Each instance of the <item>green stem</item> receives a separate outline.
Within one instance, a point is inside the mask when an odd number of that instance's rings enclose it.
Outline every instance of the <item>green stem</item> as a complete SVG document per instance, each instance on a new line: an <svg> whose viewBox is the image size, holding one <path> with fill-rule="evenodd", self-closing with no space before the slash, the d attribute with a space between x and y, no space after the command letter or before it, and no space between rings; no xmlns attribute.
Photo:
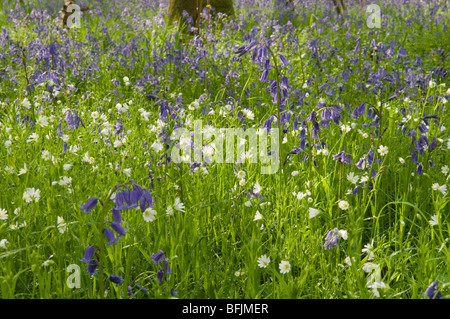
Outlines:
<svg viewBox="0 0 450 319"><path fill-rule="evenodd" d="M106 207L114 191L121 187L125 186L131 183L130 181L125 183L116 185L110 190L102 209L101 215L101 219L99 228L100 234L100 242L99 251L100 249L98 266L99 272L99 287L100 299L104 299L104 275L103 271L104 265L104 260L105 250L104 243L103 226L105 222L106 211Z"/></svg>
<svg viewBox="0 0 450 319"><path fill-rule="evenodd" d="M268 45L266 46L268 50L272 57L272 59L274 63L276 73L277 91L277 117L279 132L278 136L279 142L278 140L279 146L279 152L280 164L283 165L283 156L282 139L282 135L281 112L281 103L280 98L281 100L280 91L280 75L278 66L275 55ZM281 198L282 190L282 182L281 180L283 175L281 171L283 169L281 169L278 175L279 181L279 198ZM278 210L280 213L279 200L278 202Z"/></svg>

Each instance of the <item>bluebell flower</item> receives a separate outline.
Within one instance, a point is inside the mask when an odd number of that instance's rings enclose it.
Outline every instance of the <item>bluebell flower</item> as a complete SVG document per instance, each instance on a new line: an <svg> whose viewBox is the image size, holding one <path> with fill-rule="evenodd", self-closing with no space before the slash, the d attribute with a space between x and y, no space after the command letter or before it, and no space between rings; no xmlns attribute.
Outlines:
<svg viewBox="0 0 450 319"><path fill-rule="evenodd" d="M244 45L238 48L234 53L238 55L239 58L251 50L257 43L257 41L254 41L249 44L245 45Z"/></svg>
<svg viewBox="0 0 450 319"><path fill-rule="evenodd" d="M171 288L170 289L170 293L172 297L175 297L177 294L177 290L175 290Z"/></svg>
<svg viewBox="0 0 450 319"><path fill-rule="evenodd" d="M421 135L417 143L419 149L419 153L422 154L424 154L428 148L429 144L428 139L425 135Z"/></svg>
<svg viewBox="0 0 450 319"><path fill-rule="evenodd" d="M72 129L76 128L75 122L74 121L73 116L70 110L68 111L67 111L64 119L65 119L68 124L68 129Z"/></svg>
<svg viewBox="0 0 450 319"><path fill-rule="evenodd" d="M111 275L107 278L112 282L116 284L116 286L117 286L123 283L124 279L122 277L115 275Z"/></svg>
<svg viewBox="0 0 450 319"><path fill-rule="evenodd" d="M431 143L430 143L428 147L428 151L431 152L437 147L437 141L435 137L433 137L433 139Z"/></svg>
<svg viewBox="0 0 450 319"><path fill-rule="evenodd" d="M360 185L357 185L352 192L353 195L356 195L358 191L361 187Z"/></svg>
<svg viewBox="0 0 450 319"><path fill-rule="evenodd" d="M62 137L63 135L62 127L62 123L60 123L58 127L56 132L59 137Z"/></svg>
<svg viewBox="0 0 450 319"><path fill-rule="evenodd" d="M357 118L364 114L366 109L366 102L363 102L363 103L356 107L355 108L352 114L352 117Z"/></svg>
<svg viewBox="0 0 450 319"><path fill-rule="evenodd" d="M253 63L257 63L259 62L258 55L258 51L259 51L258 47L254 47L252 54L252 56L251 60Z"/></svg>
<svg viewBox="0 0 450 319"><path fill-rule="evenodd" d="M161 249L160 251L156 253L151 256L151 260L157 265L161 262L164 261L165 258L164 253Z"/></svg>
<svg viewBox="0 0 450 319"><path fill-rule="evenodd" d="M125 205L124 204L124 196L122 192L116 194L115 199L116 208L120 210L125 209L126 209Z"/></svg>
<svg viewBox="0 0 450 319"><path fill-rule="evenodd" d="M340 237L339 232L340 231L336 228L335 228L331 230L330 230L327 235L325 239L325 242L323 246L325 249L329 249L335 246L338 246L337 242Z"/></svg>
<svg viewBox="0 0 450 319"><path fill-rule="evenodd" d="M264 62L263 67L263 69L268 71L269 70L271 69L270 59L266 59Z"/></svg>
<svg viewBox="0 0 450 319"><path fill-rule="evenodd" d="M398 57L406 58L407 54L405 49L404 48L400 48L398 52Z"/></svg>
<svg viewBox="0 0 450 319"><path fill-rule="evenodd" d="M416 151L414 151L412 152L411 161L417 164L419 163L419 161L418 156Z"/></svg>
<svg viewBox="0 0 450 319"><path fill-rule="evenodd" d="M113 220L115 223L121 224L122 220L121 215L121 210L116 207L115 206L112 210L112 214Z"/></svg>
<svg viewBox="0 0 450 319"><path fill-rule="evenodd" d="M259 81L264 82L266 82L268 78L269 71L268 70L264 70L260 77L259 76Z"/></svg>
<svg viewBox="0 0 450 319"><path fill-rule="evenodd" d="M283 64L283 66L285 66L289 65L289 61L281 54L279 54L279 57Z"/></svg>
<svg viewBox="0 0 450 319"><path fill-rule="evenodd" d="M435 281L430 284L430 285L422 295L426 296L429 299L441 299L442 295L440 291L438 291L438 283L439 282Z"/></svg>
<svg viewBox="0 0 450 319"><path fill-rule="evenodd" d="M79 260L85 263L89 263L95 252L95 246L87 246L87 247L84 254L83 259Z"/></svg>
<svg viewBox="0 0 450 319"><path fill-rule="evenodd" d="M428 132L429 130L427 126L428 125L426 125L422 123L423 124L419 124L417 128L418 128L421 134L424 134Z"/></svg>
<svg viewBox="0 0 450 319"><path fill-rule="evenodd" d="M129 285L127 288L127 292L129 296L133 295L132 287ZM135 297L132 298L135 299Z"/></svg>
<svg viewBox="0 0 450 319"><path fill-rule="evenodd" d="M97 204L99 200L98 198L93 197L89 199L85 204L80 206L80 209L84 211L85 213L89 213Z"/></svg>
<svg viewBox="0 0 450 319"><path fill-rule="evenodd" d="M153 101L159 98L155 95L153 94L147 94L145 95L148 100Z"/></svg>
<svg viewBox="0 0 450 319"><path fill-rule="evenodd" d="M355 165L358 169L363 169L363 165L365 161L365 158L364 157L360 159Z"/></svg>
<svg viewBox="0 0 450 319"><path fill-rule="evenodd" d="M282 76L280 83L280 88L286 95L288 91L291 87L289 83L289 81L287 77L286 76Z"/></svg>
<svg viewBox="0 0 450 319"><path fill-rule="evenodd" d="M436 163L434 163L432 158L430 156L429 161L429 167L432 168L436 166Z"/></svg>
<svg viewBox="0 0 450 319"><path fill-rule="evenodd" d="M172 271L169 265L168 259L166 258L165 257L164 253L161 249L160 251L152 255L151 258L154 263L160 267L160 269L157 274L157 278L160 284L163 282L163 276L166 274L172 274ZM162 267L161 265L162 262Z"/></svg>
<svg viewBox="0 0 450 319"><path fill-rule="evenodd" d="M141 286L138 284L137 284L133 287L139 290L143 293L145 294L147 292L147 288L143 287L142 289Z"/></svg>
<svg viewBox="0 0 450 319"><path fill-rule="evenodd" d="M273 116L270 116L264 123L262 127L262 128L268 130L266 131L270 132L273 119Z"/></svg>
<svg viewBox="0 0 450 319"><path fill-rule="evenodd" d="M310 136L314 139L318 139L318 137L317 133L321 130L319 125L314 119L313 123L312 132L312 136Z"/></svg>
<svg viewBox="0 0 450 319"><path fill-rule="evenodd" d="M167 258L166 258L163 263L163 268L164 274L173 274L171 269Z"/></svg>
<svg viewBox="0 0 450 319"><path fill-rule="evenodd" d="M423 165L421 164L419 164L415 173L417 175L422 175L423 173Z"/></svg>
<svg viewBox="0 0 450 319"><path fill-rule="evenodd" d="M410 129L406 134L406 136L410 136L413 137L417 135L417 131L414 129ZM407 129L405 125L405 130Z"/></svg>
<svg viewBox="0 0 450 319"><path fill-rule="evenodd" d="M333 160L341 161L342 157L345 153L345 150L342 150L342 151L334 155L332 155Z"/></svg>
<svg viewBox="0 0 450 319"><path fill-rule="evenodd" d="M368 165L371 166L373 162L375 154L372 149L371 149L368 154L367 157Z"/></svg>
<svg viewBox="0 0 450 319"><path fill-rule="evenodd" d="M306 129L304 128L303 128L300 133L300 134L299 138L303 140L305 137L306 133Z"/></svg>
<svg viewBox="0 0 450 319"><path fill-rule="evenodd" d="M300 147L295 146L290 152L290 154L299 154L304 150Z"/></svg>
<svg viewBox="0 0 450 319"><path fill-rule="evenodd" d="M424 117L421 119L426 123L424 124L429 125L429 121L428 123L427 119L434 119L434 123L437 125L439 125L438 116L435 114L430 115L426 115L426 113L424 113Z"/></svg>
<svg viewBox="0 0 450 319"><path fill-rule="evenodd" d="M313 110L312 111L308 117L307 118L308 121L312 121L315 120L316 112L317 111Z"/></svg>
<svg viewBox="0 0 450 319"><path fill-rule="evenodd" d="M323 109L322 109L320 121L320 125L323 127L330 127L329 120L331 117L331 110L327 108Z"/></svg>
<svg viewBox="0 0 450 319"><path fill-rule="evenodd" d="M94 259L91 259L89 262L87 269L87 273L92 276L92 275L96 274L96 270L98 267L98 261Z"/></svg>
<svg viewBox="0 0 450 319"><path fill-rule="evenodd" d="M164 283L163 282L164 271L161 269L160 269L157 274L157 278L160 284Z"/></svg>
<svg viewBox="0 0 450 319"><path fill-rule="evenodd" d="M140 208L143 213L145 211L147 207L153 207L154 201L154 200L151 195L147 189L144 189L142 194L140 198Z"/></svg>
<svg viewBox="0 0 450 319"><path fill-rule="evenodd" d="M132 296L133 294L133 289L136 289L140 291L144 294L146 294L147 290L147 288L140 288L142 287L138 284L136 284L132 287L130 284L127 288L127 292L129 296ZM135 297L132 298L135 299Z"/></svg>
<svg viewBox="0 0 450 319"><path fill-rule="evenodd" d="M116 207L121 210L126 210L135 208L139 206L138 201L139 198L135 195L137 194L132 192L134 191L129 191L125 190L120 193L117 193L115 199L116 203Z"/></svg>
<svg viewBox="0 0 450 319"><path fill-rule="evenodd" d="M138 207L138 202L143 193L141 189L136 187L134 187L129 193L129 198L128 196L129 203L127 204L131 207L136 208Z"/></svg>
<svg viewBox="0 0 450 319"><path fill-rule="evenodd" d="M116 238L114 235L113 231L111 229L105 228L104 230L103 228L103 233L104 233L109 243L108 242L108 246L114 245L118 243L119 237Z"/></svg>
<svg viewBox="0 0 450 319"><path fill-rule="evenodd" d="M120 223L112 222L111 224L111 228L120 236L125 236L125 235L127 232Z"/></svg>
<svg viewBox="0 0 450 319"><path fill-rule="evenodd" d="M347 82L349 78L350 75L349 68L347 68L343 71L342 75L342 78L344 82Z"/></svg>
<svg viewBox="0 0 450 319"><path fill-rule="evenodd" d="M74 123L75 127L78 128L80 124L85 128L85 126L81 118L75 110L75 114Z"/></svg>

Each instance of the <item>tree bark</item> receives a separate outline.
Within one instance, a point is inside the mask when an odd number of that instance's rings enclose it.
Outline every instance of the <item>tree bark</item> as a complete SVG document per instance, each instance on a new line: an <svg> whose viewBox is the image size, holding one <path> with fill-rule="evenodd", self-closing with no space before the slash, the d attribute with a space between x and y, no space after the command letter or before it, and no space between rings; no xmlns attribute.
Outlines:
<svg viewBox="0 0 450 319"><path fill-rule="evenodd" d="M234 15L234 11L233 2L232 0L203 0L203 8L204 6L205 8L209 1L210 6L215 9L215 13L223 13L229 16Z"/></svg>
<svg viewBox="0 0 450 319"><path fill-rule="evenodd" d="M341 10L339 5L337 1L338 0L333 0L334 5L336 9L338 16L342 15L341 14Z"/></svg>
<svg viewBox="0 0 450 319"><path fill-rule="evenodd" d="M337 13L340 18L343 18L344 11L346 11L346 6L344 0L339 0L339 3L338 0L333 0L334 5L336 9Z"/></svg>
<svg viewBox="0 0 450 319"><path fill-rule="evenodd" d="M199 0L170 0L169 6L168 8L169 24L172 24L173 22L183 18L183 11L186 11L193 20L194 26L199 17Z"/></svg>
<svg viewBox="0 0 450 319"><path fill-rule="evenodd" d="M229 16L234 14L233 0L170 0L168 11L169 20L169 25L183 17L183 11L186 11L193 20L193 26L198 27L200 15L200 13L208 4L215 9L215 14L220 12L228 15Z"/></svg>
<svg viewBox="0 0 450 319"><path fill-rule="evenodd" d="M64 28L68 28L67 23L67 19L71 16L72 12L68 12L67 10L70 5L77 4L75 1L76 0L64 0L64 4L61 10L61 19L62 19L61 23L61 27ZM90 9L87 7L80 7L80 11L86 11Z"/></svg>

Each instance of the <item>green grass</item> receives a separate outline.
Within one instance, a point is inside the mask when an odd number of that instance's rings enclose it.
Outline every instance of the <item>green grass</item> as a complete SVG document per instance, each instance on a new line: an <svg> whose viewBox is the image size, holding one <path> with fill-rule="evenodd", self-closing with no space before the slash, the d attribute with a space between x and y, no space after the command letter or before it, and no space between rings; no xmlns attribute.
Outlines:
<svg viewBox="0 0 450 319"><path fill-rule="evenodd" d="M74 84L78 90L71 93L62 92L50 101L44 100L46 88L40 85L25 95L26 80L23 66L7 57L0 60L0 71L9 65L18 76L15 81L5 77L0 84L0 141L0 208L7 210L8 218L0 221L0 240L7 239L6 248L0 248L0 298L128 298L127 287L136 283L148 289L146 295L136 293L135 298L170 298L170 288L177 290L177 298L280 298L329 299L376 298L377 294L366 284L371 274L363 270L369 261L379 266L379 278L387 287L378 290L380 298L425 298L421 295L432 281L437 281L444 297L448 298L450 269L449 232L449 197L431 188L434 183L449 186L449 175L441 172L442 167L449 164L449 127L448 104L422 97L445 95L450 84L448 76L418 97L413 89L400 93L412 101L388 100L396 88L386 84L386 93L377 95L357 90L356 85L381 69L400 71L400 83L405 81L404 66L386 58L377 65L372 57L350 53L355 42L346 38L347 31L360 37L361 47L369 46L372 39L387 44L392 40L400 41L411 56L421 54L426 72L442 64L431 52L438 31L442 48L448 48L448 30L438 23L425 30L419 22L406 29L404 20L396 20L397 34L384 27L375 32L356 23L361 19L355 8L349 16L350 30L343 26L335 30L325 23L320 34L309 26L317 17L295 20L295 29L280 33L278 50L292 63L281 70L293 87L292 92L314 76L316 81L307 85L311 95L304 100L309 103L292 108L292 116L308 117L321 97L329 104L350 105L341 112L340 124L349 125L351 129L343 134L339 125L322 128L315 143L326 142L328 154L312 154L310 149L291 157L275 175L260 175L261 164L209 164L191 173L189 164L157 164L163 152L151 149L160 129L172 134L176 121L158 122L160 108L134 86L145 72L158 75L145 83L144 93L156 93L174 105L178 96L184 102L184 123L198 119L216 128L241 127L241 122L225 106L249 107L256 117L246 120L247 127L260 128L271 114L279 115L265 84L259 82L260 68L251 62L251 51L239 61L232 61L234 47L249 43L241 38L258 22L250 19L242 30L232 31L227 20L222 28L212 28L210 36L219 38L217 44L207 41L208 33L201 33L204 47L196 49L190 42L191 35L155 25L145 32L133 29L129 18L107 20L87 14L81 28L62 35L57 32L40 39L32 25L5 25L11 38L25 46L39 38L44 44L57 43L70 51L61 51L61 59L74 65L66 69L65 89ZM88 244L102 246L100 229L103 206L109 221L114 204L105 200L114 186L132 180L146 188L150 185L149 170L153 177L156 219L147 223L139 209L121 211L127 233L115 246L104 246L104 279L111 274L122 276L125 282L118 286L107 281L107 293L103 295L99 276L88 276L81 259ZM423 175L416 175L417 165L411 161L411 138L400 133L397 123L403 121L402 107L410 111L412 128L424 114L438 114L443 130L430 119L428 138L435 136L440 140L434 152L419 155L424 167ZM346 177L351 171L360 177L370 172L357 169L354 165L371 147L382 162L373 166L379 175L373 179L373 189L359 189L357 196L347 193L355 187ZM360 67L367 60L371 66L365 74L352 74L338 100L318 91L320 85L343 72L352 57L358 57ZM352 110L364 101L383 107L382 136L376 136L369 117L350 118ZM335 55L322 61L321 70L315 69L308 43L318 36L339 49L340 62ZM126 140L117 150L112 145L116 139L113 128L108 135L99 134L97 124L107 122L116 126L118 117L122 118ZM155 65L154 53L166 58L179 54L194 60L203 48L208 54L199 57L197 69L188 63ZM162 285L155 279L159 268L151 261L151 255L163 250L174 274L165 275ZM323 246L327 232L334 228L347 231L348 239L340 238L337 246L325 251ZM31 126L16 121L16 114L38 117L44 115L50 118L48 126ZM77 109L85 125L69 130L64 119L66 109ZM72 264L81 266L80 288L69 288L67 267ZM286 154L301 141L291 121L282 153ZM22 196L27 188L40 189L40 200L26 203ZM79 207L93 196L103 200L87 215ZM331 158L343 149L352 156L352 165L341 164ZM28 73L32 74L45 65L36 62L37 56L27 56ZM185 204L185 212L174 210L170 217L165 210L174 203L176 197ZM258 180L263 200L249 197L244 191L252 189ZM95 60L99 70L88 72L85 81L72 71L83 72ZM138 49L128 57L122 49L136 38ZM67 152L63 153L63 142L56 132L59 123L68 140ZM234 172L239 169L246 171L245 185L241 186ZM271 258L267 268L258 267L258 259L263 254ZM41 105L27 109L20 105L25 97ZM281 261L290 261L290 271L283 275L278 268ZM204 93L199 109L191 110L187 107ZM118 114L116 103L129 104L128 113ZM57 227L58 216L63 218L67 228L62 234ZM227 80L220 70L230 72L234 68L238 75ZM64 176L72 178L70 185L56 185ZM377 151L381 145L388 146L388 153L381 157ZM205 105L214 108L214 114L201 115ZM349 202L348 211L338 207L340 199ZM141 107L151 113L147 122L140 114ZM309 218L310 207L320 210L319 216ZM104 38L102 27L106 27L114 45ZM40 135L37 142L27 142L32 132ZM207 82L201 81L198 74L207 69ZM82 160L86 153L95 158L92 164ZM229 55L213 56L214 51L229 50ZM440 222L434 227L429 222L435 214ZM91 115L95 110L105 117L94 120ZM129 76L132 85L126 87L121 79ZM371 243L372 259L363 249ZM292 193L307 192L300 200ZM49 151L50 159L43 158L43 150ZM263 219L253 221L257 210ZM244 86L252 91L248 98L244 92ZM312 125L308 122L307 136L311 135ZM429 167L429 155L437 166ZM18 176L25 163L28 171ZM116 79L121 83L115 88L111 79ZM99 38L96 42L89 42L89 36ZM43 24L53 29L53 23L48 21ZM69 170L64 170L64 164L73 164ZM14 173L8 173L5 167L13 167ZM329 54L331 47L321 46ZM297 100L292 93L289 102ZM306 153L309 160L300 161ZM71 151L76 144L79 152ZM226 116L219 115L221 108Z"/></svg>

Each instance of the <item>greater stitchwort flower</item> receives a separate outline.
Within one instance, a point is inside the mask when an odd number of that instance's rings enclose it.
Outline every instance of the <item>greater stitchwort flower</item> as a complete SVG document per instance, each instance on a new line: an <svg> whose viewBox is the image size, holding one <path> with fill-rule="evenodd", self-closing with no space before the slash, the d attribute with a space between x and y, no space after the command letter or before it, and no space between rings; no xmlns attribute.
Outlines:
<svg viewBox="0 0 450 319"><path fill-rule="evenodd" d="M320 215L320 211L317 209L310 207L309 210L309 218L311 219L318 215L319 213Z"/></svg>
<svg viewBox="0 0 450 319"><path fill-rule="evenodd" d="M290 261L281 261L279 265L280 273L285 274L289 272L291 268L291 266L289 262Z"/></svg>
<svg viewBox="0 0 450 319"><path fill-rule="evenodd" d="M266 268L270 262L270 257L268 257L265 255L261 255L258 259L258 266L261 268Z"/></svg>
<svg viewBox="0 0 450 319"><path fill-rule="evenodd" d="M4 220L8 219L8 214L6 209L0 209L0 220Z"/></svg>
<svg viewBox="0 0 450 319"><path fill-rule="evenodd" d="M155 220L157 213L157 211L150 207L146 209L143 214L143 217L146 222L153 222Z"/></svg>

